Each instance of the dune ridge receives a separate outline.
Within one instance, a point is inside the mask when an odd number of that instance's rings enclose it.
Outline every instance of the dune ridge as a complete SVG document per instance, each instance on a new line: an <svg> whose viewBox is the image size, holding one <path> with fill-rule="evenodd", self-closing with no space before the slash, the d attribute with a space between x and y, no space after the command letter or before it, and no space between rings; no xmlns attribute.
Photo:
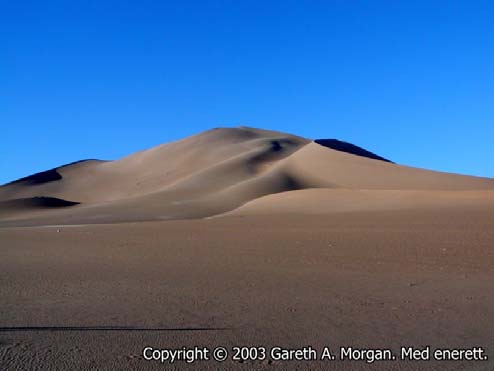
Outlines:
<svg viewBox="0 0 494 371"><path fill-rule="evenodd" d="M438 172L398 165L359 147L346 143L345 148L357 148L359 153L348 153L295 135L246 127L213 129L184 139L135 153L115 161L87 160L52 169L47 174L52 176L36 175L23 178L0 187L0 225L31 225L64 223L68 224L125 222L130 221L201 218L225 214L289 212L306 212L308 204L324 213L348 210L348 205L355 205L349 209L378 208L391 203L394 207L412 207L415 200L424 205L455 205L460 191L476 194L460 204L482 200L490 204L492 199L490 191L494 189L493 179ZM26 204L16 200L33 199L37 197L70 200L74 205L61 208L40 208L37 203Z"/></svg>

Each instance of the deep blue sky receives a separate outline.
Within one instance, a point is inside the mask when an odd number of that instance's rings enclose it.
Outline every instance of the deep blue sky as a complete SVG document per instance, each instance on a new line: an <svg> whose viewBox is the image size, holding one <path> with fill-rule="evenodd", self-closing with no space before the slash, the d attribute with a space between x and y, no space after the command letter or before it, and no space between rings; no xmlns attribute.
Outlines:
<svg viewBox="0 0 494 371"><path fill-rule="evenodd" d="M2 133L0 152L0 183L83 158L115 159L136 151L215 127L245 125L289 132L312 138L337 138L354 143L400 163L439 170L494 177L494 6L492 1L377 1L288 1L68 1L0 1L0 118Z"/></svg>

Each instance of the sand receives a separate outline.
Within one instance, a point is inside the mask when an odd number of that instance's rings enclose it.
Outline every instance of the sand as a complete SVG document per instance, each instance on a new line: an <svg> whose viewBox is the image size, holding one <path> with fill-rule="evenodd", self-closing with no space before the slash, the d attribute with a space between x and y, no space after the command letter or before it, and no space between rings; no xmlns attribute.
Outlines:
<svg viewBox="0 0 494 371"><path fill-rule="evenodd" d="M303 369L484 370L494 368L494 340L490 328L494 320L494 291L491 284L494 272L494 180L417 169L332 150L300 137L255 129L217 129L110 162L86 161L54 170L62 178L39 184L30 179L0 187L0 369L86 370L141 369ZM144 347L169 348L227 346L233 346L330 347L336 354L339 346L390 348L398 354L400 346L464 348L485 347L489 361L391 361L368 363L364 361L235 361L164 364L142 358ZM53 199L81 203L65 207Z"/></svg>
<svg viewBox="0 0 494 371"><path fill-rule="evenodd" d="M445 347L483 346L492 354L494 342L490 328L494 318L494 299L492 286L494 226L489 212L456 210L446 212L384 212L343 213L328 219L317 216L267 216L218 218L214 219L89 226L1 229L0 237L3 242L0 256L1 298L0 358L4 369L89 369L92 365L105 370L163 368L162 364L144 361L140 355L145 346L162 347L237 345L338 347L345 345L397 348L402 345ZM333 364L336 369L398 369L402 370L433 369L490 369L493 363L376 363L372 365L342 362ZM221 365L226 369L291 369L296 368L327 369L327 365L316 362L286 363L245 362L241 364L228 361ZM196 363L198 369L218 369L218 363ZM140 331L133 328L156 328L160 331ZM21 327L6 332L2 327ZM60 328L37 330L37 326ZM107 330L120 327L129 329L120 331ZM36 327L26 332L23 327Z"/></svg>

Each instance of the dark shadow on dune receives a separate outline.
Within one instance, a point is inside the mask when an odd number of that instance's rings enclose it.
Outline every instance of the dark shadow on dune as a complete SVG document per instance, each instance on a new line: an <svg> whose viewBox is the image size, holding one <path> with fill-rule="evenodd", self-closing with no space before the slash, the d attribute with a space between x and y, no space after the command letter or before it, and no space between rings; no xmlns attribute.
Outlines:
<svg viewBox="0 0 494 371"><path fill-rule="evenodd" d="M42 184L62 179L62 176L58 173L56 169L53 169L41 172L25 177L19 179L5 184L6 185L23 183L27 185L33 185Z"/></svg>
<svg viewBox="0 0 494 371"><path fill-rule="evenodd" d="M59 180L63 178L62 177L57 170L68 166L89 161L100 161L102 160L85 159L66 164L52 169L36 173L13 181L7 183L1 186L5 186L13 184L19 184L21 183L27 185L37 185Z"/></svg>
<svg viewBox="0 0 494 371"><path fill-rule="evenodd" d="M9 200L0 202L0 207L8 209L11 208L55 208L68 207L80 204L80 202L75 202L53 197L33 197L31 198L22 198Z"/></svg>
<svg viewBox="0 0 494 371"><path fill-rule="evenodd" d="M296 178L288 174L284 174L281 180L282 184L282 188L281 188L280 192L274 192L277 193L288 191L301 190L307 188L307 185L301 182Z"/></svg>
<svg viewBox="0 0 494 371"><path fill-rule="evenodd" d="M314 142L325 147L359 156L382 161L393 163L393 162L389 160L384 158L353 144L335 139L315 139Z"/></svg>
<svg viewBox="0 0 494 371"><path fill-rule="evenodd" d="M161 328L163 327L143 327L121 326L19 326L17 327L0 327L0 332L20 332L43 331L56 332L79 331L155 331L218 331L231 330L228 328L219 328L197 327Z"/></svg>
<svg viewBox="0 0 494 371"><path fill-rule="evenodd" d="M272 161L276 161L281 159L287 156L295 150L299 146L295 141L288 139L279 139L277 140L271 140L266 148L260 153L253 157L247 161L247 165L252 173L256 173L260 171L264 165Z"/></svg>
<svg viewBox="0 0 494 371"><path fill-rule="evenodd" d="M277 152L283 149L282 148L282 147L279 141L274 140L272 141L271 142L271 148L273 152Z"/></svg>

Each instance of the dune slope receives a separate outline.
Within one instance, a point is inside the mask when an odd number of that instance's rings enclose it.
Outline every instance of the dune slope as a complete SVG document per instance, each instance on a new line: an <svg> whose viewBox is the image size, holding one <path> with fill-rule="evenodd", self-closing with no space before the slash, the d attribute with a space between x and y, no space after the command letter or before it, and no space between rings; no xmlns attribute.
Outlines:
<svg viewBox="0 0 494 371"><path fill-rule="evenodd" d="M494 190L494 181L490 179L443 173L408 167L335 150L297 136L271 131L242 127L216 129L136 153L116 161L84 161L53 169L41 177L43 181L36 181L39 177L27 177L0 187L0 224L5 225L20 225L102 223L147 220L200 218L217 215L233 210L247 203L248 212L264 213L275 210L286 211L281 205L290 205L291 212L305 211L308 205L320 205L320 210L346 210L347 201L365 208L392 203L396 206L411 203L416 199L425 204L435 204L438 198L444 203L454 203L458 191L480 192L465 202L491 198L488 190ZM66 207L40 207L38 202L27 203L18 201L36 198L59 199ZM325 192L307 191L293 196L302 190L323 188ZM341 205L332 209L328 202Z"/></svg>

